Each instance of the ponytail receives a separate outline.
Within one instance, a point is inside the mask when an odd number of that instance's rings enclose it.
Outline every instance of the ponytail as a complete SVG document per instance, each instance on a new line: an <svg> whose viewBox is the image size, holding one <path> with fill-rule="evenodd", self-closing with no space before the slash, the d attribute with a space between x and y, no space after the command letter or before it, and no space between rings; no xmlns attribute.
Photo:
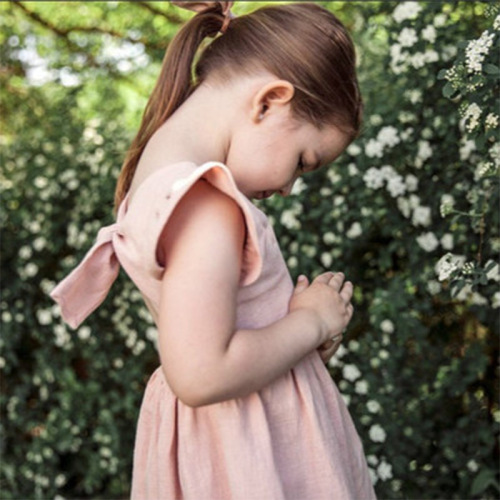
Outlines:
<svg viewBox="0 0 500 500"><path fill-rule="evenodd" d="M128 151L121 169L115 192L114 205L116 211L129 189L140 158L149 140L165 121L175 112L194 90L195 85L192 79L192 65L199 46L206 37L215 37L220 30L225 20L221 5L217 4L199 13L181 28L169 45L164 58L160 75L149 99L145 109L140 127Z"/></svg>

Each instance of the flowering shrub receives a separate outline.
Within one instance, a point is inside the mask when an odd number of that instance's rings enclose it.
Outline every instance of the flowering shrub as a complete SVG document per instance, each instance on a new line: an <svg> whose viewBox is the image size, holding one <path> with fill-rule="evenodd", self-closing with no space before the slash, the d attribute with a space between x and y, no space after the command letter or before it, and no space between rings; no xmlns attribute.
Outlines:
<svg viewBox="0 0 500 500"><path fill-rule="evenodd" d="M326 269L341 270L355 283L354 301L356 312L330 370L346 400L362 438L378 498L498 498L498 375L498 254L500 247L498 212L498 84L499 12L481 2L324 2L351 26L360 54L359 74L366 105L365 131L336 164L297 183L292 196L261 201L273 222L292 274L316 275ZM3 110L10 123L2 131L3 165L0 179L3 193L2 230L3 291L0 305L3 329L0 345L2 429L0 476L1 498L124 498L128 494L135 423L146 380L156 365L155 330L138 293L122 275L106 301L76 332L66 328L46 292L78 262L91 245L100 226L112 223L112 198L117 171L144 102L142 88L150 88L162 54L156 43L175 32L173 10L143 3L109 2L71 6L30 5L46 23L40 25L19 6L0 5L1 40L9 70L0 73ZM50 73L37 72L35 50L52 58ZM58 38L67 25L70 34L60 39L46 35L51 21L58 22ZM94 33L81 19L100 19L100 31ZM108 38L121 29L125 46ZM151 36L151 47L139 46ZM115 44L125 55L112 52Z"/></svg>
<svg viewBox="0 0 500 500"><path fill-rule="evenodd" d="M496 498L499 493L496 438L500 419L496 365L498 355L499 209L498 49L500 12L492 7L436 2L404 2L379 5L356 22L362 31L360 76L367 107L365 133L347 149L347 154L324 173L303 180L295 198L267 202L268 210L275 211L276 229L286 246L291 271L316 273L326 269L343 270L355 285L355 313L343 346L329 364L361 433L377 493L382 498ZM372 30L383 14L387 43L377 44ZM300 231L290 221L300 220Z"/></svg>

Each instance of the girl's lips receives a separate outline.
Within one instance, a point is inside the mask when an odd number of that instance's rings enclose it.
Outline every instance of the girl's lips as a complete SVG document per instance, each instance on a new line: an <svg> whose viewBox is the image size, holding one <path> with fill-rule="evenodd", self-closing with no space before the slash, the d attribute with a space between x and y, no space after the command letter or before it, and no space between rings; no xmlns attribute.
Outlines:
<svg viewBox="0 0 500 500"><path fill-rule="evenodd" d="M259 193L257 197L259 199L263 199L268 198L274 194L274 191L266 191Z"/></svg>

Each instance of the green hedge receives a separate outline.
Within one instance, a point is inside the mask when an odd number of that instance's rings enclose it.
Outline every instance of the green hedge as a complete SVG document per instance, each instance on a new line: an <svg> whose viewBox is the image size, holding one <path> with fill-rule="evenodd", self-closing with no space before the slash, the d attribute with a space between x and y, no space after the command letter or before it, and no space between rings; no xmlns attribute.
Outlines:
<svg viewBox="0 0 500 500"><path fill-rule="evenodd" d="M313 275L328 269L343 270L355 284L355 314L341 349L329 366L345 398L362 438L379 498L497 498L499 494L498 462L499 410L498 401L499 265L499 85L500 11L484 2L321 2L342 18L352 30L360 55L359 75L367 106L364 133L329 170L305 177L288 199L278 198L260 203L270 216L294 278L300 272ZM128 495L135 424L145 382L157 363L154 328L139 294L122 274L104 305L75 332L65 327L47 293L84 256L101 226L112 222L113 189L119 167L162 56L161 44L177 31L179 11L167 5L111 2L79 4L0 5L1 36L7 71L1 73L2 114L9 120L2 129L2 235L1 438L0 489L2 498L122 498ZM33 73L33 49L49 60L50 74ZM105 50L112 45L124 49L119 57ZM236 7L237 14L254 7L245 2ZM135 54L127 66L122 59Z"/></svg>

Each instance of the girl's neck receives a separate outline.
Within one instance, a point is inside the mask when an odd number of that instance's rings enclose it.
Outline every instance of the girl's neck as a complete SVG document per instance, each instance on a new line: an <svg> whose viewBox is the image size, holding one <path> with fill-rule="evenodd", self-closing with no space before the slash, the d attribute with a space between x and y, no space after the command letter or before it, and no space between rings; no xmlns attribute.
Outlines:
<svg viewBox="0 0 500 500"><path fill-rule="evenodd" d="M253 93L265 81L271 79L272 75L266 74L255 77L232 78L231 84L219 85L204 81L156 132L147 145L138 164L130 190L130 197L144 179L160 168L181 161L191 161L198 165L211 161L226 162L231 140L231 130L246 118L245 113L250 106Z"/></svg>

